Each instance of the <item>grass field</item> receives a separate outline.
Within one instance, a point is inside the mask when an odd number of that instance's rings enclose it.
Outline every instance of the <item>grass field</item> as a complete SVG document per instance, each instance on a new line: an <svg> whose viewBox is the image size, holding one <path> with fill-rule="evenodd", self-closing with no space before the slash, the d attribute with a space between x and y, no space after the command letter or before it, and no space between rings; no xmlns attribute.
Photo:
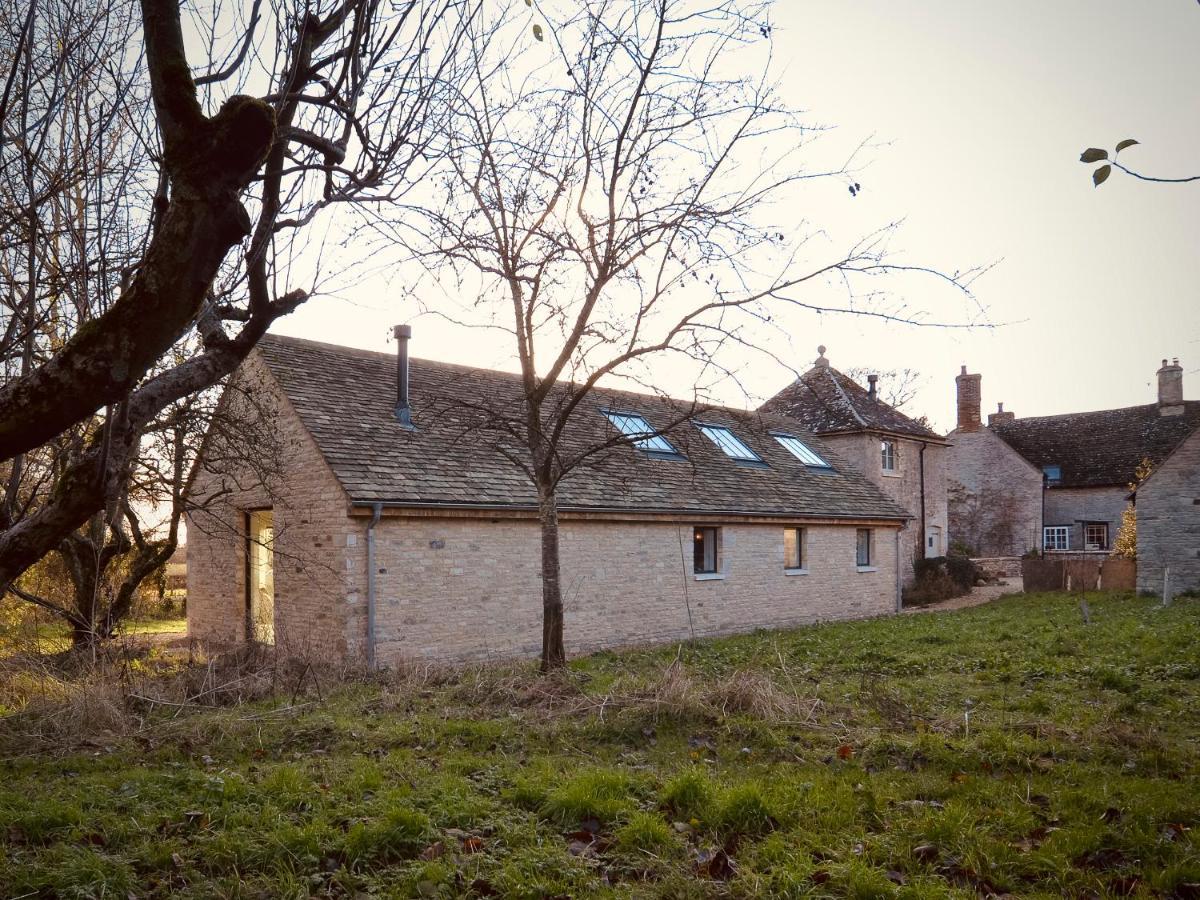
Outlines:
<svg viewBox="0 0 1200 900"><path fill-rule="evenodd" d="M1128 596L1090 597L1086 624L1076 597L1016 597L968 610L831 625L578 659L563 678L540 679L527 669L503 669L320 686L267 701L204 711L154 705L129 732L102 734L69 754L13 757L0 763L2 896L206 897L394 896L399 897L976 897L1200 897L1200 602L1181 600L1168 609Z"/></svg>

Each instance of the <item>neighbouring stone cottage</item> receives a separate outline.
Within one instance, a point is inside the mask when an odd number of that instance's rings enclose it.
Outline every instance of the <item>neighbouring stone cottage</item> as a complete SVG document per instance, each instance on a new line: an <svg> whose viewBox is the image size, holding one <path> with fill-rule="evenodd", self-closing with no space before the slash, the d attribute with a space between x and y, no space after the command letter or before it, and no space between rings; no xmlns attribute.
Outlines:
<svg viewBox="0 0 1200 900"><path fill-rule="evenodd" d="M901 571L904 584L910 584L914 576L913 561L918 558L943 556L947 553L948 511L945 460L947 440L878 398L877 376L871 374L866 390L854 380L830 365L822 345L812 367L760 407L761 412L789 416L807 431L817 434L912 516L901 537Z"/></svg>
<svg viewBox="0 0 1200 900"><path fill-rule="evenodd" d="M502 427L484 427L521 408L521 382L515 375L408 358L405 337L398 356L268 335L232 379L202 452L189 519L189 633L204 640L272 642L293 652L393 663L405 658L462 659L533 655L540 649L541 618L539 539L534 487L514 463ZM793 419L632 393L597 389L576 409L565 445L572 453L602 447L560 484L566 643L572 651L890 613L899 605L898 544L908 513L863 476L826 440L809 434Z"/></svg>
<svg viewBox="0 0 1200 900"><path fill-rule="evenodd" d="M1138 487L1135 494L1137 529L1137 585L1140 592L1172 596L1189 591L1200 592L1200 427L1197 427Z"/></svg>
<svg viewBox="0 0 1200 900"><path fill-rule="evenodd" d="M949 454L950 529L953 539L968 545L976 556L1019 556L1031 551L1109 554L1117 534L1132 485L1142 464L1158 466L1200 422L1200 402L1183 400L1182 367L1165 359L1158 373L1158 402L1126 408L1020 419L1000 406L983 427L980 414L980 374L968 374L965 366L957 378L958 420Z"/></svg>

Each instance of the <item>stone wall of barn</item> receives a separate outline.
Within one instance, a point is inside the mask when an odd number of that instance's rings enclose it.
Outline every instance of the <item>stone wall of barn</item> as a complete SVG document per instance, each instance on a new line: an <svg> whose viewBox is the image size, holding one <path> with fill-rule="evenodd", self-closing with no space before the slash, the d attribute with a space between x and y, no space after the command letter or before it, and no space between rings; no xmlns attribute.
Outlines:
<svg viewBox="0 0 1200 900"><path fill-rule="evenodd" d="M896 527L874 528L874 563L867 572L856 567L854 525L811 525L807 530L807 574L785 573L783 524L725 524L720 529L720 578L693 574L692 523L584 521L568 519L561 524L562 570L565 601L565 640L569 654L607 647L664 642L816 622L893 613L896 600ZM539 653L542 621L538 525L530 519L384 517L378 529L377 650L381 664L408 658L465 659L535 657Z"/></svg>
<svg viewBox="0 0 1200 900"><path fill-rule="evenodd" d="M927 443L924 456L925 480L926 549L922 552L919 520L921 507L921 442L888 435L866 433L821 435L822 440L830 444L848 462L912 515L913 519L905 526L901 544L901 574L904 585L910 585L914 576L913 562L919 557L945 555L948 549L947 535L949 530L946 472L947 446ZM882 469L881 441L885 438L896 442L896 468L892 473Z"/></svg>
<svg viewBox="0 0 1200 900"><path fill-rule="evenodd" d="M1164 570L1170 567L1169 592L1173 596L1186 591L1200 591L1200 431L1194 431L1138 490L1136 502L1138 570L1138 591L1162 595Z"/></svg>
<svg viewBox="0 0 1200 900"><path fill-rule="evenodd" d="M958 430L949 435L951 444L946 457L950 540L968 546L974 555L989 557L1024 555L1027 551L1041 548L1042 474L1000 438L986 428L973 431Z"/></svg>
<svg viewBox="0 0 1200 900"><path fill-rule="evenodd" d="M1070 526L1070 550L1085 550L1085 523L1105 523L1108 527L1108 550L1112 547L1120 527L1123 512L1128 504L1129 489L1124 486L1087 488L1060 488L1052 487L1046 491L1044 526Z"/></svg>
<svg viewBox="0 0 1200 900"><path fill-rule="evenodd" d="M361 584L365 577L364 524L348 518L348 498L262 363L252 353L225 395L222 417L211 432L203 452L205 463L193 481L191 510L187 518L188 586L188 635L205 642L238 642L247 640L246 557L246 512L271 508L274 518L275 644L289 653L339 658L360 653L365 626L366 599Z"/></svg>

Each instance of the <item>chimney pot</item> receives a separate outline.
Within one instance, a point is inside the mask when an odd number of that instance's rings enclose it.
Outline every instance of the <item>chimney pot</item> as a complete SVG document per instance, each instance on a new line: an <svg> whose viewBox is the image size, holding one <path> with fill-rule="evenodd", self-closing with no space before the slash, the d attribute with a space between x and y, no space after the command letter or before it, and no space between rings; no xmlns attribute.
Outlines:
<svg viewBox="0 0 1200 900"><path fill-rule="evenodd" d="M402 427L412 431L415 427L412 422L409 392L409 358L408 343L412 333L411 325L394 325L393 334L397 342L397 374L396 385L397 397L395 409L395 416Z"/></svg>
<svg viewBox="0 0 1200 900"><path fill-rule="evenodd" d="M989 427L999 423L1009 422L1015 420L1015 414L1011 412L1005 412L1003 402L999 402L997 412L989 415L988 420Z"/></svg>
<svg viewBox="0 0 1200 900"><path fill-rule="evenodd" d="M871 399L877 399L877 388L878 374L868 374L868 381L869 385L868 394Z"/></svg>

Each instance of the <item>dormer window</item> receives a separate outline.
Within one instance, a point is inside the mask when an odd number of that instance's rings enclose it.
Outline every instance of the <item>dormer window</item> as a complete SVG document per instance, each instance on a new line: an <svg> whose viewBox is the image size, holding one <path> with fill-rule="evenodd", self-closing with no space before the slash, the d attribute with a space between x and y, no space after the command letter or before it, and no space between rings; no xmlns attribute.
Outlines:
<svg viewBox="0 0 1200 900"><path fill-rule="evenodd" d="M728 427L696 422L696 427L710 440L728 456L736 461L763 464L763 460L731 431Z"/></svg>
<svg viewBox="0 0 1200 900"><path fill-rule="evenodd" d="M679 455L675 447L653 428L643 416L635 413L623 413L604 411L605 415L622 434L629 438L631 443L637 448L651 453L662 454Z"/></svg>
<svg viewBox="0 0 1200 900"><path fill-rule="evenodd" d="M791 435L783 433L773 433L772 436L795 457L807 466L819 468L831 468L830 464L812 450L799 439Z"/></svg>

